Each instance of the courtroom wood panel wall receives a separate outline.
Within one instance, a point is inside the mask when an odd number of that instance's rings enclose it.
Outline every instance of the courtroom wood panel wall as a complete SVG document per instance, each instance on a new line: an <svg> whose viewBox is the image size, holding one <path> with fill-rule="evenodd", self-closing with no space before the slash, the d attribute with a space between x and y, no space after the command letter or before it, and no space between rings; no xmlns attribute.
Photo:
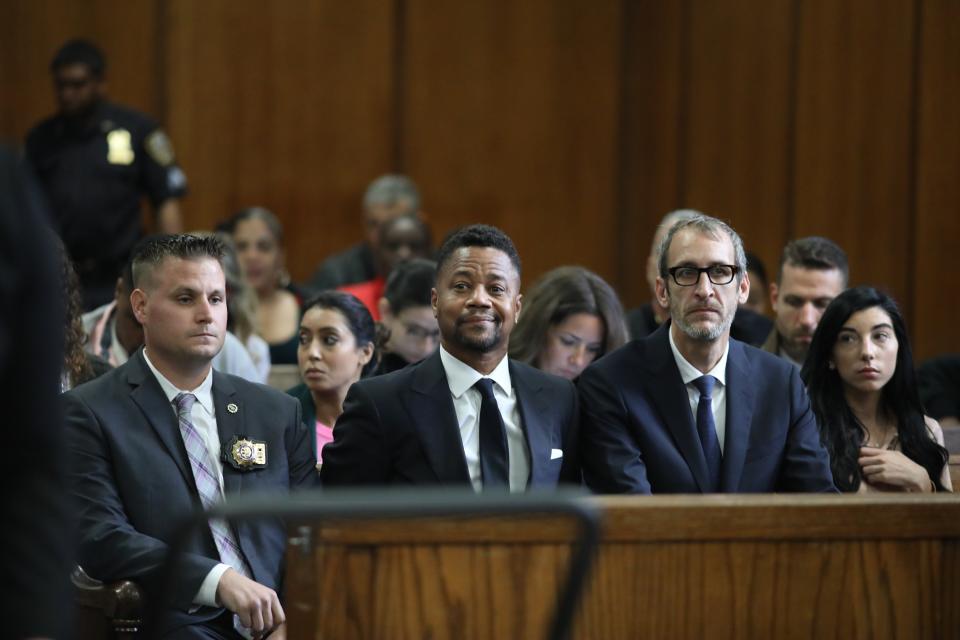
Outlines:
<svg viewBox="0 0 960 640"><path fill-rule="evenodd" d="M866 638L960 638L960 615L955 608L960 594L960 501L952 496L919 497L773 496L670 496L596 499L603 512L603 543L575 621L574 638L611 640L633 638ZM569 557L572 528L552 518L543 520L465 519L325 523L314 530L312 545L290 550L288 588L291 638L530 638L542 637Z"/></svg>
<svg viewBox="0 0 960 640"><path fill-rule="evenodd" d="M629 308L649 297L642 266L656 222L669 209L691 205L730 219L773 272L784 240L806 234L830 235L849 251L854 283L874 282L892 291L908 315L918 357L960 350L960 334L952 330L952 306L941 299L941 274L952 274L960 195L957 183L960 136L955 118L960 92L957 64L958 3L947 0L833 0L645 1L432 3L425 0L316 0L267 4L245 0L92 0L83 3L13 0L0 4L0 138L21 140L30 125L54 109L46 66L56 46L72 34L100 41L110 60L110 96L164 119L192 186L184 206L188 228L207 227L245 205L262 204L275 210L288 228L288 264L295 279L305 278L323 257L360 239L359 202L368 180L384 171L407 171L421 186L427 213L438 238L455 226L478 220L499 224L514 236L524 260L526 285L547 269L563 263L581 263L613 281Z"/></svg>

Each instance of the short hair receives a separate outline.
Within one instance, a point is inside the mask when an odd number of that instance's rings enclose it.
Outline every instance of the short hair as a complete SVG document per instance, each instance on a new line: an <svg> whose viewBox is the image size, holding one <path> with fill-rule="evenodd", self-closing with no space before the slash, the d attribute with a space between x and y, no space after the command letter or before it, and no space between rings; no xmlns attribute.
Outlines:
<svg viewBox="0 0 960 640"><path fill-rule="evenodd" d="M136 247L132 259L132 278L134 288L141 288L145 281L150 278L154 270L168 258L175 258L190 260L208 258L216 260L222 269L224 250L222 242L214 236L203 237L186 234L176 235L158 235L147 238Z"/></svg>
<svg viewBox="0 0 960 640"><path fill-rule="evenodd" d="M325 290L308 300L303 307L301 317L314 308L338 311L343 317L359 348L368 343L372 345L374 351L370 361L362 368L361 377L365 377L374 371L379 362L379 355L384 339L384 334L379 324L375 323L369 310L358 298L349 293L333 290Z"/></svg>
<svg viewBox="0 0 960 640"><path fill-rule="evenodd" d="M682 219L673 225L661 242L658 251L658 269L660 277L666 279L668 274L667 253L674 236L679 232L686 229L693 229L716 239L722 232L728 236L734 248L737 271L737 283L741 282L746 273L747 261L742 240L735 230L729 225L721 220L702 214L696 214L686 218Z"/></svg>
<svg viewBox="0 0 960 640"><path fill-rule="evenodd" d="M445 264L456 250L466 247L494 248L501 251L507 255L520 277L521 272L521 263L519 255L512 241L506 233L496 227L483 224L474 224L456 229L446 237L437 255L437 264L436 273L438 277Z"/></svg>
<svg viewBox="0 0 960 640"><path fill-rule="evenodd" d="M241 222L256 219L263 221L279 246L284 246L284 236L282 224L277 216L272 212L264 207L258 206L243 208L225 221L216 226L215 231L228 233L232 236L235 233L237 225Z"/></svg>
<svg viewBox="0 0 960 640"><path fill-rule="evenodd" d="M628 339L628 331L622 306L613 288L597 274L578 266L564 266L552 270L541 277L526 294L523 309L523 321L518 323L511 334L509 344L510 357L535 366L545 346L548 328L563 321L570 316L580 313L585 313L599 317L604 325L603 347L599 355L603 355L625 344Z"/></svg>
<svg viewBox="0 0 960 640"><path fill-rule="evenodd" d="M651 248L651 252L656 252L659 248L659 242L656 242L658 235L669 230L673 225L682 220L686 220L696 216L705 215L701 212L693 209L678 209L667 213L661 220L656 229L653 238L654 244Z"/></svg>
<svg viewBox="0 0 960 640"><path fill-rule="evenodd" d="M811 236L790 241L785 247L781 257L778 274L778 284L782 283L783 269L785 265L814 270L837 270L841 272L844 289L847 285L849 277L848 259L844 251L835 243L827 238L818 236Z"/></svg>
<svg viewBox="0 0 960 640"><path fill-rule="evenodd" d="M50 71L54 73L64 66L75 64L85 64L96 78L102 78L106 69L105 59L100 49L91 42L83 39L72 39L63 45L55 54L50 64Z"/></svg>
<svg viewBox="0 0 960 640"><path fill-rule="evenodd" d="M386 280L383 296L388 301L391 311L396 315L409 308L431 306L431 292L436 272L436 262L425 259L414 259L396 266Z"/></svg>
<svg viewBox="0 0 960 640"><path fill-rule="evenodd" d="M395 174L388 174L375 179L366 189L363 199L363 207L366 212L374 206L394 206L402 202L410 203L407 213L414 214L420 211L420 194L414 182L407 176Z"/></svg>
<svg viewBox="0 0 960 640"><path fill-rule="evenodd" d="M763 262L756 254L750 251L746 251L747 270L755 272L759 277L765 288L768 283L767 271Z"/></svg>

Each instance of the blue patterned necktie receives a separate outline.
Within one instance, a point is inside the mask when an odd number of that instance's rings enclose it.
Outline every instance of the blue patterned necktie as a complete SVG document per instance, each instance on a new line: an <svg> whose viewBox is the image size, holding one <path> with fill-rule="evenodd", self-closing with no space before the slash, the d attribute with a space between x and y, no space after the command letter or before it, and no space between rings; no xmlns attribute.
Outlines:
<svg viewBox="0 0 960 640"><path fill-rule="evenodd" d="M492 380L488 378L482 378L473 385L481 394L481 405L479 419L479 448L483 489L509 489L509 473L508 452L505 431L501 413L493 392Z"/></svg>
<svg viewBox="0 0 960 640"><path fill-rule="evenodd" d="M711 394L716 380L713 376L705 375L692 381L700 393L697 409L696 423L698 433L707 463L710 485L708 492L718 492L720 483L720 472L722 456L713 415Z"/></svg>
<svg viewBox="0 0 960 640"><path fill-rule="evenodd" d="M177 411L179 426L202 505L206 509L221 502L224 497L217 478L215 464L208 448L191 421L191 411L197 399L195 395L181 392L173 401ZM252 574L239 549L234 532L228 523L222 520L210 520L210 529L222 563L229 566L245 577L252 578ZM243 635L248 636L250 631L243 627L238 616L234 614L233 621L234 628Z"/></svg>

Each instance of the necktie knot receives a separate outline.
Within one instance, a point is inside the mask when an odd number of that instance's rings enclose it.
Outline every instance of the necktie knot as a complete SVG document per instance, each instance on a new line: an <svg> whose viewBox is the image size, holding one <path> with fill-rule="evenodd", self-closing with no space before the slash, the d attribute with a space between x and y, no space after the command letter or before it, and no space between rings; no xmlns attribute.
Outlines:
<svg viewBox="0 0 960 640"><path fill-rule="evenodd" d="M479 392L483 400L495 400L493 389L493 381L489 378L481 378L476 382L474 386Z"/></svg>
<svg viewBox="0 0 960 640"><path fill-rule="evenodd" d="M711 398L714 386L717 380L712 375L705 375L692 381L697 388L701 394L701 398L707 399Z"/></svg>
<svg viewBox="0 0 960 640"><path fill-rule="evenodd" d="M174 400L174 404L177 410L179 416L185 415L189 416L193 406L197 399L195 395L191 393L179 393Z"/></svg>

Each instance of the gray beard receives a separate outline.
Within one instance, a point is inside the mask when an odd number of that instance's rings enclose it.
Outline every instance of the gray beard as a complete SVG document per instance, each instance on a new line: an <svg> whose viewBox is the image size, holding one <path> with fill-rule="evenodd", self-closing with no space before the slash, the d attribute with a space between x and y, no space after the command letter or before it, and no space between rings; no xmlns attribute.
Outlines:
<svg viewBox="0 0 960 640"><path fill-rule="evenodd" d="M681 317L679 313L674 314L675 310L671 298L671 305L670 309L672 321L685 334L694 340L706 342L712 342L720 338L731 327L736 309L725 317L723 321L708 328L690 325Z"/></svg>
<svg viewBox="0 0 960 640"><path fill-rule="evenodd" d="M459 345L467 349L481 353L487 353L495 349L501 340L501 325L497 322L494 332L487 337L474 338L467 335L457 327L454 333L454 341Z"/></svg>

